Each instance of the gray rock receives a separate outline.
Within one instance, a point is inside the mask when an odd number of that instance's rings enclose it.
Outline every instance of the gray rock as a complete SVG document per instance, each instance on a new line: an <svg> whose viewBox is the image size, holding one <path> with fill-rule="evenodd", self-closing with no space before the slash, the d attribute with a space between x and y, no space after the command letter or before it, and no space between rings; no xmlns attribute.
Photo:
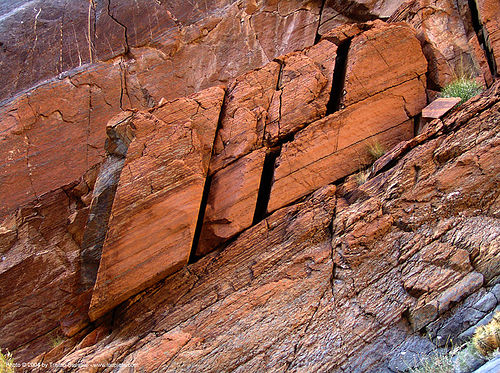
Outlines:
<svg viewBox="0 0 500 373"><path fill-rule="evenodd" d="M482 366L487 360L481 355L477 351L472 345L470 345L458 353L453 360L454 369L454 373L468 373L472 372Z"/></svg>
<svg viewBox="0 0 500 373"><path fill-rule="evenodd" d="M474 371L473 373L499 373L500 371L500 356L497 356L497 357L487 363L480 368Z"/></svg>

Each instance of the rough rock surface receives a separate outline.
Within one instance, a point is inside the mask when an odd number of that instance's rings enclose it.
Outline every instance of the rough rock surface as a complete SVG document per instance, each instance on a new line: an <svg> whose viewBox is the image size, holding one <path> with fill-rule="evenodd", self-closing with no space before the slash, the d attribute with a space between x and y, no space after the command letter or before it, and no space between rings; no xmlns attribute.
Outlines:
<svg viewBox="0 0 500 373"><path fill-rule="evenodd" d="M188 261L192 244L216 129L225 92L222 88L214 87L187 98L171 101L146 113L138 112L124 122L120 121L113 129L121 138L131 138L117 187L102 253L89 311L90 319L94 320L134 294L184 266Z"/></svg>
<svg viewBox="0 0 500 373"><path fill-rule="evenodd" d="M485 41L489 50L492 55L493 62L497 73L500 66L500 5L497 1L491 0L477 0L476 2L478 9L480 20L484 29L485 37Z"/></svg>
<svg viewBox="0 0 500 373"><path fill-rule="evenodd" d="M74 349L85 349L101 340L110 331L109 318L100 319L91 324L87 313L117 182L125 152L112 140L105 147L106 123L118 112L145 114L148 109L223 81L234 87L235 77L260 66L270 71L246 81L245 91L268 80L261 99L252 94L228 110L234 120L227 131L220 129L210 167L213 179L254 154L260 154L253 167L244 168L246 184L241 193L230 194L235 204L224 207L231 218L230 229L215 240L221 245L242 230L265 216L266 193L255 194L263 149L274 157L266 157L263 190L271 187L270 166L281 146L286 150L296 131L314 121L325 124L325 104L332 84L334 96L339 93L332 74L335 48L343 49L347 39L359 38L377 23L345 25L321 40L320 36L336 25L387 17L399 6L390 21L406 19L416 28L433 72L427 77L431 88L436 88L465 62L470 62L478 78L490 84L495 55L497 1L478 1L478 19L468 1L412 1L416 8L397 1L322 1L285 0L191 1L102 1L98 2L19 0L0 1L0 65L2 69L0 96L0 212L0 289L0 347L12 350L21 362L50 349L60 334L68 338L44 356L49 361L56 361ZM457 302L485 293L484 287L476 290L482 276L484 284L497 282L497 243L488 244L497 231L494 220L477 219L460 241L460 251L443 244L432 247L454 264L446 280L458 284L439 294L430 293L419 299L418 307L405 313L409 320L431 320L427 331L449 332L456 323L442 324ZM315 183L296 194L287 204L336 178L331 174L353 172L353 159L362 159L365 146L358 143L336 159L343 164L323 163L325 173L315 177ZM150 344L157 355L166 350L173 358L188 336L175 331ZM414 350L431 348L415 334L409 340L404 322L385 334ZM402 144L374 165L371 177L393 166L396 159L423 138ZM412 123L407 121L376 136L391 144L410 136ZM409 292L419 297L429 284L422 278L412 278L411 268L405 268ZM353 94L363 96L356 85L343 98L348 109L356 106ZM359 197L363 195L350 177L340 189ZM464 258L469 246L474 246L469 262L477 273L462 276L455 273L471 268ZM346 125L342 138L347 142L361 133ZM145 351L137 361L159 363ZM382 338L367 351L376 351L385 345ZM438 269L430 269L425 272L439 281ZM224 200L214 187L212 201ZM232 98L227 94L224 107L230 107ZM284 195L295 188L294 184L284 189ZM394 367L405 363L394 357ZM117 351L127 352L126 342ZM415 260L429 260L426 253ZM288 241L289 233L276 240ZM455 29L453 38L443 37ZM258 198L259 212L252 206ZM341 70L344 50L339 57ZM217 222L213 230L223 227Z"/></svg>
<svg viewBox="0 0 500 373"><path fill-rule="evenodd" d="M252 371L385 371L406 365L395 360L430 341L412 330L432 327L432 320L447 315L456 308L455 304L473 292L486 295L485 288L498 281L499 203L499 153L500 87L498 83L489 91L443 119L434 121L417 137L402 144L387 154L393 162L358 187L347 181L339 186L324 186L303 201L279 210L243 233L225 249L210 254L173 275L119 307L115 313L113 332L92 346L77 348L57 361L61 364L135 364L147 371L227 371L231 370ZM492 307L485 299L474 306L485 310ZM432 315L426 322L414 323L419 316Z"/></svg>
<svg viewBox="0 0 500 373"><path fill-rule="evenodd" d="M273 211L315 190L321 186L335 181L350 174L363 167L366 162L367 149L370 143L377 141L388 147L413 136L413 124L410 119L419 113L426 103L425 82L424 75L428 66L419 45L411 29L403 25L388 26L381 24L353 38L348 55L345 87L342 103L344 109L312 124L295 135L294 140L284 145L277 160L268 211Z"/></svg>
<svg viewBox="0 0 500 373"><path fill-rule="evenodd" d="M429 68L428 81L430 89L438 90L457 78L457 76L464 75L477 78L484 83L491 84L491 71L484 51L479 45L478 38L472 24L480 20L472 19L473 15L467 1L463 0L458 1L444 0L411 0L406 2L391 16L390 21L406 21L417 29L419 38L423 45L424 53L429 62Z"/></svg>
<svg viewBox="0 0 500 373"><path fill-rule="evenodd" d="M200 257L216 248L223 242L252 225L256 208L259 189L266 153L266 149L259 149L241 158L215 174L212 178L199 243L195 253Z"/></svg>

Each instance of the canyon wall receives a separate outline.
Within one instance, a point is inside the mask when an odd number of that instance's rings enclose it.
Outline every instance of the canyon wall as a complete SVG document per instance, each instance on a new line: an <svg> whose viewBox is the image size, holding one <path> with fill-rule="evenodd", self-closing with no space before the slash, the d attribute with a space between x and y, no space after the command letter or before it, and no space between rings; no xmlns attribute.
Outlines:
<svg viewBox="0 0 500 373"><path fill-rule="evenodd" d="M437 90L464 72L489 87L496 77L500 47L497 33L500 8L496 2L404 1L341 2L327 1L235 1L197 2L188 8L185 2L51 2L5 2L0 7L2 83L0 115L0 234L1 332L0 347L13 350L19 362L36 357L54 362L75 347L77 352L64 360L103 358L84 349L114 330L101 345L120 350L111 360L147 364L152 355L140 352L142 347L172 350L172 356L207 338L231 310L223 308L203 329L195 316L210 304L219 307L230 297L235 307L250 295L248 323L255 323L255 309L264 305L263 321L273 307L289 307L288 320L267 329L248 331L249 335L270 335L286 329L292 334L283 341L288 366L298 370L310 349L302 353L300 340L329 293L322 281L334 283L335 271L355 267L349 260L362 261L368 245L396 239L386 233L395 228L414 236L418 224L407 232L384 207L381 185L376 192L354 187L351 175L370 163L369 145L415 147L414 135L420 112ZM485 295L495 280L495 212L481 207L490 235L483 253L442 246L446 279L438 275L433 288L402 262L423 263L436 248L423 239L411 260L390 261L391 271L405 272L401 294L383 290L401 299L383 324L402 341L413 337L405 322L417 330L439 321L457 300L438 310L454 283L464 287L460 300L471 293ZM377 194L380 207L366 207L377 223L353 233L351 222L338 229L332 221L357 215L341 202L364 200ZM199 310L181 320L173 316L165 325L148 311L144 328L138 326L138 308L150 309L149 301L168 312L181 313L183 308ZM355 364L352 358L383 335L375 332L342 347L346 352L338 367ZM495 103L496 91L475 108L486 117ZM250 343L247 357L261 368L266 359L275 363L280 359L256 357ZM350 255L337 240L352 240L363 249ZM207 342L207 356L234 347ZM180 323L188 322L207 331L197 335ZM308 324L289 325L298 309L308 315L296 316ZM444 134L428 129L422 143ZM488 193L495 189L495 177L482 187ZM447 215L450 219L471 207L474 202ZM228 351L226 369L238 367ZM163 280L172 303L160 294ZM193 363L178 361L170 367L175 370ZM354 293L375 291L353 284ZM59 347L51 346L61 335L68 339ZM362 272L349 273L356 282L364 277ZM161 341L150 331L164 329ZM229 329L243 327L245 316ZM200 278L208 288L196 288ZM204 366L215 368L209 357ZM182 297L184 306L172 306Z"/></svg>

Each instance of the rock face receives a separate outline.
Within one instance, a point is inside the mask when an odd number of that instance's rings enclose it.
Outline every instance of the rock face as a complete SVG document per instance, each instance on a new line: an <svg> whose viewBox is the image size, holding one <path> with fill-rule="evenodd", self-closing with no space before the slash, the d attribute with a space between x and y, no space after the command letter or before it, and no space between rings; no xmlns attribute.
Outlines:
<svg viewBox="0 0 500 373"><path fill-rule="evenodd" d="M37 355L46 361L71 361L76 355L95 362L127 360L151 370L164 368L166 355L174 370L193 365L197 353L207 370L242 366L270 370L278 361L293 370L308 369L326 350L314 341L324 340L332 357L340 340L354 339L336 359L344 366L379 364L384 358L357 364L389 338L406 346L430 346L409 328L445 335L461 316L448 317L456 303L468 304L465 310L480 309L484 318L491 309L474 301L494 292L488 286L498 281L496 206L490 191L498 189L488 148L480 148L491 132L489 109L497 106L496 92L453 119L446 119L411 141L414 123L426 101L425 89L443 86L465 64L477 79L491 85L497 66L496 1L410 1L302 1L247 0L202 2L128 1L91 2L6 0L0 3L0 82L0 247L0 347L10 349L21 363ZM430 166L428 153L412 170L398 171L397 161L417 145L420 150L462 128L473 128L472 112L486 121L474 136L442 145L432 156L436 169ZM322 335L324 319L344 323L328 304L330 291L324 280L346 272L355 289L342 290L336 307L364 323L352 325L354 336L338 330ZM395 186L413 172L416 187L426 187L416 202L432 204L422 213L430 219L411 227L412 211L391 210ZM390 263L375 277L381 286L364 288L363 273L355 272L371 250ZM442 203L431 199L459 180L469 192L485 191L469 205L451 205L457 195ZM370 145L380 143L388 148L400 143L363 174L372 180L358 188L351 173L368 166ZM455 225L444 235L428 243L437 223L428 211L442 208ZM388 320L383 331L371 334L372 311L359 306L372 299L391 299L372 302ZM440 166L460 155L462 140L473 158L456 161L464 175L440 174ZM261 334L282 352L278 359L271 345L268 354L252 337ZM411 239L417 250L397 262L391 259ZM214 343L215 327L229 317L231 324ZM472 164L480 164L482 184L470 186L476 175ZM434 185L422 184L421 175L427 168ZM65 342L50 351L53 342L64 334ZM95 343L113 352L94 353ZM251 311L239 321L238 307ZM157 318L159 314L177 315L170 321ZM406 362L392 359L389 366L405 366ZM396 20L409 20L415 31ZM143 311L144 329L136 316ZM380 248L385 241L400 246ZM395 274L386 285L382 276ZM389 17L390 25L376 19ZM367 268L380 266L367 260ZM240 345L245 353L235 357ZM379 202L363 205L373 197Z"/></svg>
<svg viewBox="0 0 500 373"><path fill-rule="evenodd" d="M336 187L330 185L319 189L303 201L279 210L243 233L223 250L214 252L176 273L122 306L115 312L114 331L95 345L75 350L57 362L61 364L135 364L148 371L228 371L237 369L247 371L387 371L404 371L411 362L404 357L429 348L429 340L412 330L441 330L442 338L455 337L432 320L452 321L454 312L477 309L484 315L494 309L499 300L493 295L498 289L484 290L497 281L500 274L497 261L499 232L498 174L500 93L498 82L490 91L443 119L432 122L419 136L402 144L384 156L393 162L359 187L348 180ZM465 298L469 308L455 305Z"/></svg>
<svg viewBox="0 0 500 373"><path fill-rule="evenodd" d="M390 21L406 21L417 29L419 38L423 45L423 50L429 62L428 84L431 89L438 90L462 75L473 77L489 85L492 80L492 73L484 51L478 44L484 40L479 40L473 26L476 22L482 22L476 18L475 12L471 10L467 1L463 0L457 2L449 0L439 0L435 1L423 0L410 0L401 5L390 17Z"/></svg>
<svg viewBox="0 0 500 373"><path fill-rule="evenodd" d="M213 176L210 185L210 189L199 242L196 252L198 256L208 253L225 241L252 225L253 221L266 154L265 149L259 149L231 164Z"/></svg>
<svg viewBox="0 0 500 373"><path fill-rule="evenodd" d="M208 89L188 98L175 100L152 110L148 113L136 113L124 121L112 122L114 132L121 138L133 138L130 142L117 187L108 228L89 312L90 320L95 320L127 298L187 264L193 239L214 139L225 90L217 87Z"/></svg>
<svg viewBox="0 0 500 373"><path fill-rule="evenodd" d="M403 25L391 26L379 25L354 38L348 53L346 79L342 104L344 109L312 124L295 135L294 140L284 145L278 158L268 209L273 211L315 190L321 186L333 182L358 170L365 164L369 145L376 141L388 147L413 136L413 124L411 120L426 105L425 82L423 77L427 68L427 64L412 30Z"/></svg>
<svg viewBox="0 0 500 373"><path fill-rule="evenodd" d="M477 0L476 2L479 14L479 18L483 26L484 38L489 51L492 55L492 65L497 73L500 66L500 5L498 2L491 0Z"/></svg>

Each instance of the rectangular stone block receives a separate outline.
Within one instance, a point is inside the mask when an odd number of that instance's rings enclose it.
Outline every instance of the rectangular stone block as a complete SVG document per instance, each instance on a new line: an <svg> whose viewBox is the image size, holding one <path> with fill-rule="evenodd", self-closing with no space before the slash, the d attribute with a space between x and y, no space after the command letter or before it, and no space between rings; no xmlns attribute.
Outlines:
<svg viewBox="0 0 500 373"><path fill-rule="evenodd" d="M124 300L184 266L188 261L202 197L211 151L224 94L223 88L214 87L187 98L177 99L149 112L136 112L126 126L122 123L114 128L117 137L129 137L131 131L134 137L129 146L118 184L109 222L109 227L102 251L102 255L88 315L93 320L103 315Z"/></svg>

